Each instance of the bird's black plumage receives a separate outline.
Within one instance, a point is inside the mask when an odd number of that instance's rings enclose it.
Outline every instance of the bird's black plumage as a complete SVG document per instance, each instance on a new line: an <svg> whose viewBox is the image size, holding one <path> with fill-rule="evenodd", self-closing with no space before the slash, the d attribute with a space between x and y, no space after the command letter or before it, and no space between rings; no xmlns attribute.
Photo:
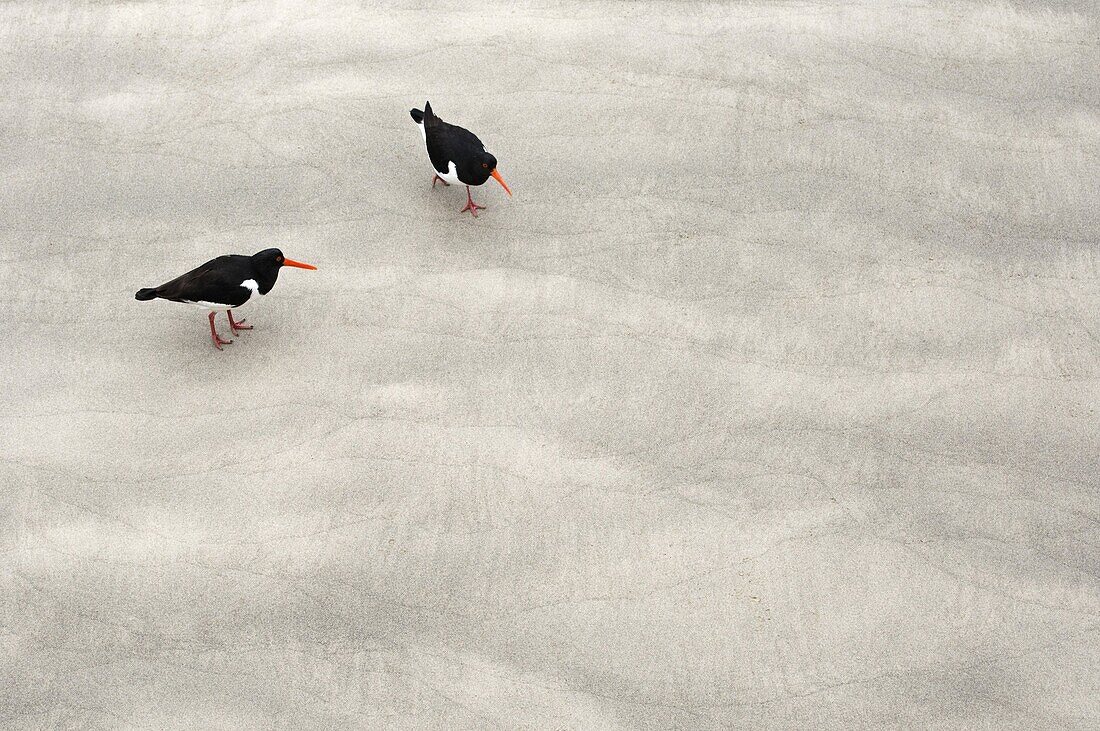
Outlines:
<svg viewBox="0 0 1100 731"><path fill-rule="evenodd" d="M274 248L261 251L251 256L229 255L217 257L186 273L157 287L139 289L134 298L140 301L159 299L197 305L210 310L208 316L211 339L217 350L234 341L222 339L218 334L215 325L215 316L218 311L225 310L232 333L253 328L234 319L232 309L247 303L254 293L267 294L277 281L279 271L284 265L312 270L317 267L285 258L279 249Z"/></svg>
<svg viewBox="0 0 1100 731"><path fill-rule="evenodd" d="M485 150L482 141L469 130L447 123L434 114L430 104L426 101L424 110L410 109L410 115L423 132L425 144L435 175L432 182L432 188L440 180L446 185L461 183L467 186L467 205L461 211L469 210L474 217L483 206L475 203L470 193L470 186L480 186L491 177L497 180L510 197L512 193L498 171L496 158Z"/></svg>
<svg viewBox="0 0 1100 731"><path fill-rule="evenodd" d="M253 289L242 284L251 281L256 283L255 291L262 295L267 294L275 284L284 259L280 249L268 249L251 256L239 255L226 255L217 257L182 275L157 287L141 289L136 293L135 298L143 301L157 298L184 303L211 303L229 308L241 306L249 300L253 293Z"/></svg>
<svg viewBox="0 0 1100 731"><path fill-rule="evenodd" d="M423 126L427 151L433 167L441 175L449 172L450 163L454 163L458 179L464 184L475 186L485 184L498 164L496 158L485 150L484 145L478 137L467 129L446 122L433 113L430 103L426 102L424 110L412 109L410 114L414 121Z"/></svg>

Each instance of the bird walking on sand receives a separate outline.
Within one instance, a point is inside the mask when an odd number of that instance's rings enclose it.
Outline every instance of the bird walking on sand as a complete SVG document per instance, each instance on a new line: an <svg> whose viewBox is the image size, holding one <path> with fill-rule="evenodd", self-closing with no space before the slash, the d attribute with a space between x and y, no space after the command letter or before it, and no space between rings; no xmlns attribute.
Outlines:
<svg viewBox="0 0 1100 731"><path fill-rule="evenodd" d="M266 295L275 285L280 269L285 266L316 270L314 266L285 258L278 248L270 248L251 255L226 255L217 257L182 275L157 287L139 289L134 298L140 301L161 299L193 305L208 310L211 338L217 350L233 341L221 339L216 330L214 320L217 311L226 311L232 334L252 329L252 325L245 325L245 320L235 321L231 311L245 304L256 295Z"/></svg>
<svg viewBox="0 0 1100 731"><path fill-rule="evenodd" d="M468 203L460 212L470 211L473 216L477 218L477 210L486 208L472 201L470 186L481 186L492 176L509 195L513 195L498 171L496 158L485 150L482 141L471 132L461 127L447 123L433 113L430 103L426 102L424 110L412 109L410 115L422 132L430 161L435 172L432 181L432 188L438 181L448 185L461 183L467 186Z"/></svg>

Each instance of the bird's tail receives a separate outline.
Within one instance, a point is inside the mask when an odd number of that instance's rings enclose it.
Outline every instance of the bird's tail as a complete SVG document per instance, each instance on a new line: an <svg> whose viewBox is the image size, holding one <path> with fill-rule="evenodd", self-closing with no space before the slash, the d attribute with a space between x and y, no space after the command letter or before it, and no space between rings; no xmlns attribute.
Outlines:
<svg viewBox="0 0 1100 731"><path fill-rule="evenodd" d="M418 124L422 124L425 116L424 112L418 109L410 109L410 114L413 120Z"/></svg>
<svg viewBox="0 0 1100 731"><path fill-rule="evenodd" d="M141 301L146 301L154 299L158 296L157 293L156 288L142 288L136 292L135 299Z"/></svg>

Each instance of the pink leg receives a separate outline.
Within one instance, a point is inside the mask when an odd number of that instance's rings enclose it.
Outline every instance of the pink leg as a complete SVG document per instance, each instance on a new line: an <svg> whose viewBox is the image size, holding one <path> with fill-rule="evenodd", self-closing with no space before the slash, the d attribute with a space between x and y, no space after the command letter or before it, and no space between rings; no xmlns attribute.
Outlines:
<svg viewBox="0 0 1100 731"><path fill-rule="evenodd" d="M227 310L226 313L233 333L236 334L242 330L249 330L253 329L253 325L245 325L246 320L234 321L231 310Z"/></svg>
<svg viewBox="0 0 1100 731"><path fill-rule="evenodd" d="M432 184L433 190L435 187L437 182L442 182L445 186L449 187L450 184L448 183L437 174L433 176Z"/></svg>
<svg viewBox="0 0 1100 731"><path fill-rule="evenodd" d="M216 331L214 322L215 312L211 312L209 316L211 335L214 345L218 350L222 350L222 345L232 343L232 340L224 340L220 338Z"/></svg>
<svg viewBox="0 0 1100 731"><path fill-rule="evenodd" d="M470 211L472 215L476 218L478 209L483 209L486 207L484 206L476 204L472 199L469 185L467 185L468 203L460 212Z"/></svg>

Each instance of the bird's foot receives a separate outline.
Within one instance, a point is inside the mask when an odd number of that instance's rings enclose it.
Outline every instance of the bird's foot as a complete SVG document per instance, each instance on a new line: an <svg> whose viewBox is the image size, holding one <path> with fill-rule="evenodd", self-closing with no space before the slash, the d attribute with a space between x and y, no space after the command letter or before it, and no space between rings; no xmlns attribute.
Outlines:
<svg viewBox="0 0 1100 731"><path fill-rule="evenodd" d="M247 319L242 319L238 321L234 320L230 311L227 311L227 316L233 333L236 334L240 331L247 330L252 330L254 326L244 324Z"/></svg>
<svg viewBox="0 0 1100 731"><path fill-rule="evenodd" d="M486 208L483 206L475 203L472 199L470 193L468 185L468 203L460 212L470 211L473 217L477 218L477 210Z"/></svg>
<svg viewBox="0 0 1100 731"><path fill-rule="evenodd" d="M475 203L471 199L467 204L460 212L470 211L472 215L476 218L477 216L477 210L481 210L486 207Z"/></svg>
<svg viewBox="0 0 1100 731"><path fill-rule="evenodd" d="M445 187L450 187L450 184L444 180L438 175L433 176L432 184L433 190L435 187L437 182L443 183Z"/></svg>

